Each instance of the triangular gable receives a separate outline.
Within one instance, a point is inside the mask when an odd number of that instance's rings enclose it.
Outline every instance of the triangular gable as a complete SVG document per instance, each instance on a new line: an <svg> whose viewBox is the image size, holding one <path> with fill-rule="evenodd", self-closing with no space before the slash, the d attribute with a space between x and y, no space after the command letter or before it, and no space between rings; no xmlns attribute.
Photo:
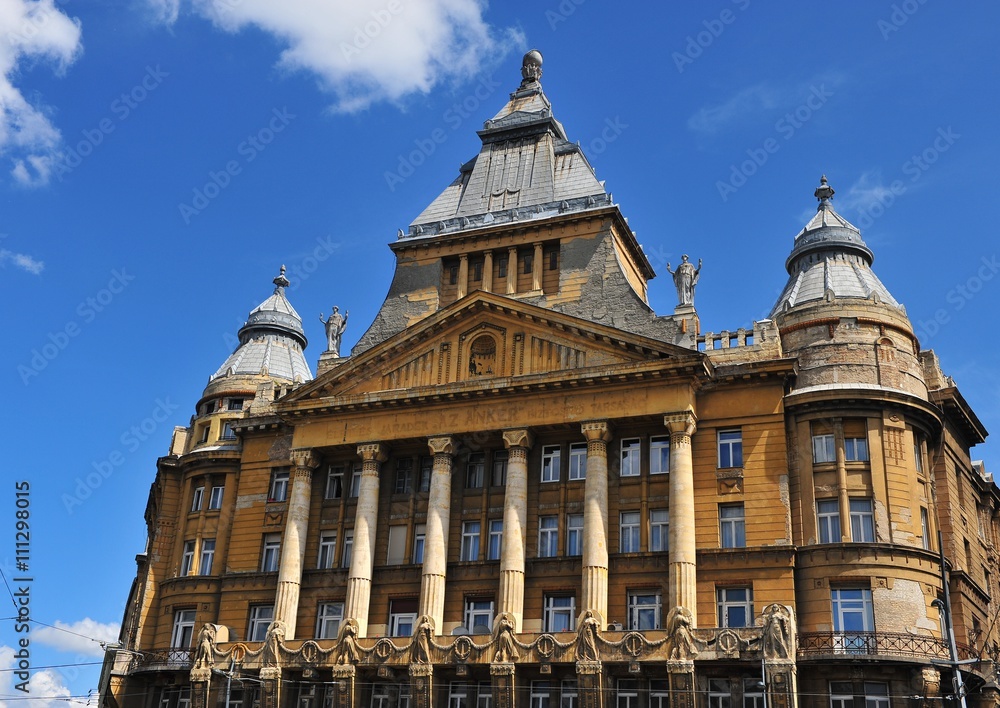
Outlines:
<svg viewBox="0 0 1000 708"><path fill-rule="evenodd" d="M493 380L530 379L534 382L548 374L562 378L568 373L591 374L635 366L649 366L705 370L705 357L701 353L479 290L318 377L285 397L283 403L440 386L480 388Z"/></svg>

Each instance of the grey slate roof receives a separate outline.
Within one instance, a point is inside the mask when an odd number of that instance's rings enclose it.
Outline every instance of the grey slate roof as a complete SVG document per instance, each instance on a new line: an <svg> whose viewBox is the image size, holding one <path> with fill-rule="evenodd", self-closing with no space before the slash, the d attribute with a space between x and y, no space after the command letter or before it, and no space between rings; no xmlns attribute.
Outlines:
<svg viewBox="0 0 1000 708"><path fill-rule="evenodd" d="M225 375L265 375L294 382L312 380L312 375L304 355L304 349L307 343L300 317L286 297L284 291L290 282L283 276L286 269L282 266L280 275L274 279L275 289L272 295L251 311L246 322L239 332L240 344L210 379L214 380Z"/></svg>
<svg viewBox="0 0 1000 708"><path fill-rule="evenodd" d="M824 176L816 193L819 203L817 213L796 236L793 248L786 262L790 278L770 313L772 317L792 307L829 298L852 298L872 300L887 304L905 312L904 308L893 297L871 269L874 256L863 240L859 230L835 211L831 202L833 192Z"/></svg>

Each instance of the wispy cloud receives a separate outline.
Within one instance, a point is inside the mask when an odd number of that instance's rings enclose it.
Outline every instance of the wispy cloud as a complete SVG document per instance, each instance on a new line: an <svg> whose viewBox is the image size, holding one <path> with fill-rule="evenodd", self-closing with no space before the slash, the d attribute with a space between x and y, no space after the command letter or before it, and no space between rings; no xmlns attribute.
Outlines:
<svg viewBox="0 0 1000 708"><path fill-rule="evenodd" d="M412 93L425 93L444 81L467 79L502 58L511 49L524 46L524 36L515 29L496 29L483 20L484 3L474 0L286 0L279 3L272 0L147 0L151 8L164 22L172 23L185 11L207 17L217 28L233 33L252 26L272 34L285 47L278 60L279 66L290 71L308 71L318 77L321 88L335 96L333 109L342 112L358 112L379 101L397 101Z"/></svg>
<svg viewBox="0 0 1000 708"><path fill-rule="evenodd" d="M887 200L895 198L888 182L884 180L881 171L876 169L864 172L845 190L838 191L835 198L839 208L847 212L868 212L875 204L884 204Z"/></svg>
<svg viewBox="0 0 1000 708"><path fill-rule="evenodd" d="M88 656L101 657L105 654L99 642L110 643L117 641L119 633L119 625L115 623L100 623L88 617L72 623L56 621L53 627L41 626L32 627L31 633L33 641L63 651Z"/></svg>
<svg viewBox="0 0 1000 708"><path fill-rule="evenodd" d="M39 275L44 268L44 262L37 260L28 254L18 253L5 249L0 249L0 267L5 267L8 262L23 270L34 275Z"/></svg>
<svg viewBox="0 0 1000 708"><path fill-rule="evenodd" d="M37 186L47 184L61 140L60 132L51 121L46 107L32 104L15 84L19 68L23 63L43 60L53 63L58 74L64 71L82 51L80 23L55 8L55 0L0 0L0 25L3 29L0 39L0 155L12 160L11 174L17 182L25 186Z"/></svg>

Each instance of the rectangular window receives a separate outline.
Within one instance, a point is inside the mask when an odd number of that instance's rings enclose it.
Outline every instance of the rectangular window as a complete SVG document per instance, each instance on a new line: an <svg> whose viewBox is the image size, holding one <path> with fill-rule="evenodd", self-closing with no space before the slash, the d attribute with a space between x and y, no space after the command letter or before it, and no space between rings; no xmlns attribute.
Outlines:
<svg viewBox="0 0 1000 708"><path fill-rule="evenodd" d="M575 597L562 595L547 596L544 601L544 632L562 632L575 630Z"/></svg>
<svg viewBox="0 0 1000 708"><path fill-rule="evenodd" d="M867 426L864 419L844 420L845 452L845 457L846 461L869 461L869 456L867 438Z"/></svg>
<svg viewBox="0 0 1000 708"><path fill-rule="evenodd" d="M395 565L404 564L407 562L406 549L407 551L406 542L408 529L406 525L394 525L389 527L388 534L387 565Z"/></svg>
<svg viewBox="0 0 1000 708"><path fill-rule="evenodd" d="M353 543L353 529L346 529L344 533L344 543L341 561L341 567L346 568L350 568L352 555Z"/></svg>
<svg viewBox="0 0 1000 708"><path fill-rule="evenodd" d="M328 470L324 497L327 499L338 499L343 498L344 468L341 464L336 466L331 466Z"/></svg>
<svg viewBox="0 0 1000 708"><path fill-rule="evenodd" d="M649 683L650 699L649 704L649 708L670 708L669 697L670 695L668 681L661 679L651 679Z"/></svg>
<svg viewBox="0 0 1000 708"><path fill-rule="evenodd" d="M864 682L865 704L866 708L889 708L890 704L889 697L888 684L877 682Z"/></svg>
<svg viewBox="0 0 1000 708"><path fill-rule="evenodd" d="M618 679L616 682L616 708L638 708L638 682L634 679Z"/></svg>
<svg viewBox="0 0 1000 708"><path fill-rule="evenodd" d="M927 509L921 506L920 513L922 540L922 547L926 550L932 550L931 539L931 534L929 524L929 518Z"/></svg>
<svg viewBox="0 0 1000 708"><path fill-rule="evenodd" d="M722 548L741 548L746 546L744 504L726 504L719 506L720 540Z"/></svg>
<svg viewBox="0 0 1000 708"><path fill-rule="evenodd" d="M468 686L463 682L450 682L449 687L448 708L470 708L468 698Z"/></svg>
<svg viewBox="0 0 1000 708"><path fill-rule="evenodd" d="M395 476L395 485L394 494L408 494L412 492L413 469L413 458L402 458L397 460Z"/></svg>
<svg viewBox="0 0 1000 708"><path fill-rule="evenodd" d="M566 556L578 556L582 555L582 543L584 514L568 514L567 518Z"/></svg>
<svg viewBox="0 0 1000 708"><path fill-rule="evenodd" d="M189 540L184 543L180 568L179 574L181 577L188 576L191 572L194 563L195 545L195 540Z"/></svg>
<svg viewBox="0 0 1000 708"><path fill-rule="evenodd" d="M498 451L493 454L491 481L491 485L495 487L502 487L506 485L506 478L508 459L508 451Z"/></svg>
<svg viewBox="0 0 1000 708"><path fill-rule="evenodd" d="M482 280L483 270L483 261L476 261L471 264L472 266L472 280L475 282L479 282Z"/></svg>
<svg viewBox="0 0 1000 708"><path fill-rule="evenodd" d="M669 436L654 436L650 438L650 474L665 474L669 472L670 454L670 440Z"/></svg>
<svg viewBox="0 0 1000 708"><path fill-rule="evenodd" d="M459 269L459 265L452 265L449 269L449 285L456 285L458 280Z"/></svg>
<svg viewBox="0 0 1000 708"><path fill-rule="evenodd" d="M750 679L743 679L743 708L766 708L766 702L764 694L764 685L760 678L754 678Z"/></svg>
<svg viewBox="0 0 1000 708"><path fill-rule="evenodd" d="M915 468L918 473L923 473L924 469L921 439L916 435L914 435L914 458Z"/></svg>
<svg viewBox="0 0 1000 708"><path fill-rule="evenodd" d="M200 443L204 443L208 441L211 431L211 424L206 424L201 430Z"/></svg>
<svg viewBox="0 0 1000 708"><path fill-rule="evenodd" d="M558 270L558 260L559 252L555 250L551 250L548 254L549 259L548 266L548 270Z"/></svg>
<svg viewBox="0 0 1000 708"><path fill-rule="evenodd" d="M433 458L429 456L422 456L419 461L420 465L418 492L429 492L431 476L433 468Z"/></svg>
<svg viewBox="0 0 1000 708"><path fill-rule="evenodd" d="M235 431L233 422L229 421L224 421L222 431L220 438L224 440L235 440L237 436Z"/></svg>
<svg viewBox="0 0 1000 708"><path fill-rule="evenodd" d="M812 438L813 460L814 464L828 463L836 462L835 444L835 436L831 433L824 433L822 434L813 434Z"/></svg>
<svg viewBox="0 0 1000 708"><path fill-rule="evenodd" d="M414 536L412 562L414 564L423 564L425 542L426 524L416 524L414 527Z"/></svg>
<svg viewBox="0 0 1000 708"><path fill-rule="evenodd" d="M481 525L479 521L462 522L462 531L460 553L460 561L477 561L479 558L479 551L481 531Z"/></svg>
<svg viewBox="0 0 1000 708"><path fill-rule="evenodd" d="M194 489L193 493L191 511L196 512L201 511L203 503L204 493L204 486L200 486Z"/></svg>
<svg viewBox="0 0 1000 708"><path fill-rule="evenodd" d="M568 478L571 480L578 480L585 479L586 475L587 451L587 442L582 443L571 443L569 449L569 467Z"/></svg>
<svg viewBox="0 0 1000 708"><path fill-rule="evenodd" d="M628 630L654 630L660 628L661 601L659 593L645 591L630 591L628 595Z"/></svg>
<svg viewBox="0 0 1000 708"><path fill-rule="evenodd" d="M637 553L640 549L639 545L640 537L640 512L621 512L620 517L620 552L625 553Z"/></svg>
<svg viewBox="0 0 1000 708"><path fill-rule="evenodd" d="M212 568L214 560L215 546L215 539L202 539L201 550L199 565L199 575L211 575Z"/></svg>
<svg viewBox="0 0 1000 708"><path fill-rule="evenodd" d="M355 463L352 469L349 496L352 498L358 498L360 491L360 487L363 467L361 463Z"/></svg>
<svg viewBox="0 0 1000 708"><path fill-rule="evenodd" d="M669 548L669 511L665 509L650 510L650 551L655 552L666 552Z"/></svg>
<svg viewBox="0 0 1000 708"><path fill-rule="evenodd" d="M494 615L494 603L492 599L470 598L466 598L464 610L464 622L467 629L474 634L489 634L492 628Z"/></svg>
<svg viewBox="0 0 1000 708"><path fill-rule="evenodd" d="M502 545L503 523L502 519L489 520L489 530L488 549L487 560L500 560Z"/></svg>
<svg viewBox="0 0 1000 708"><path fill-rule="evenodd" d="M555 557L558 552L557 548L558 538L558 516L539 516L539 536L538 557Z"/></svg>
<svg viewBox="0 0 1000 708"><path fill-rule="evenodd" d="M542 459L541 482L555 482L560 480L560 445L543 446Z"/></svg>
<svg viewBox="0 0 1000 708"><path fill-rule="evenodd" d="M252 605L250 608L250 616L247 635L247 641L256 642L262 642L266 638L267 628L274 618L273 605Z"/></svg>
<svg viewBox="0 0 1000 708"><path fill-rule="evenodd" d="M268 501L273 502L282 502L286 500L289 480L289 470L277 470L272 473Z"/></svg>
<svg viewBox="0 0 1000 708"><path fill-rule="evenodd" d="M533 253L528 253L523 256L522 262L523 266L522 274L531 274L533 269Z"/></svg>
<svg viewBox="0 0 1000 708"><path fill-rule="evenodd" d="M753 625L754 617L752 587L724 587L717 589L717 601L719 626L732 628L749 627Z"/></svg>
<svg viewBox="0 0 1000 708"><path fill-rule="evenodd" d="M731 689L729 679L709 679L708 694L708 704L709 708L731 708Z"/></svg>
<svg viewBox="0 0 1000 708"><path fill-rule="evenodd" d="M631 438L621 440L621 458L620 477L639 476L641 465L641 442L639 438Z"/></svg>
<svg viewBox="0 0 1000 708"><path fill-rule="evenodd" d="M244 398L230 398L227 402L227 410L232 411L242 411L244 403Z"/></svg>
<svg viewBox="0 0 1000 708"><path fill-rule="evenodd" d="M319 543L319 549L317 563L317 569L330 569L334 567L337 535L335 531L321 533Z"/></svg>
<svg viewBox="0 0 1000 708"><path fill-rule="evenodd" d="M817 512L819 543L841 543L841 534L839 500L835 499L817 500Z"/></svg>
<svg viewBox="0 0 1000 708"><path fill-rule="evenodd" d="M171 641L171 648L187 648L192 645L194 624L196 614L196 610L192 609L175 610Z"/></svg>
<svg viewBox="0 0 1000 708"><path fill-rule="evenodd" d="M872 499L849 499L850 518L852 541L860 543L875 543L874 520Z"/></svg>
<svg viewBox="0 0 1000 708"><path fill-rule="evenodd" d="M853 708L854 703L853 684L849 682L830 682L830 700L831 708Z"/></svg>
<svg viewBox="0 0 1000 708"><path fill-rule="evenodd" d="M507 278L507 273L508 261L507 256L500 256L497 261L498 267L498 278Z"/></svg>
<svg viewBox="0 0 1000 708"><path fill-rule="evenodd" d="M277 572L280 558L280 548L281 534L265 534L263 537L261 561L261 572Z"/></svg>
<svg viewBox="0 0 1000 708"><path fill-rule="evenodd" d="M217 510L221 509L224 496L224 486L213 486L211 491L208 509L211 510Z"/></svg>
<svg viewBox="0 0 1000 708"><path fill-rule="evenodd" d="M874 631L874 620L871 589L867 588L831 588L831 598L834 635L834 648L836 652L851 653L866 653L866 633Z"/></svg>
<svg viewBox="0 0 1000 708"><path fill-rule="evenodd" d="M579 708L578 695L578 686L576 680L564 680L561 682L560 695L560 708Z"/></svg>
<svg viewBox="0 0 1000 708"><path fill-rule="evenodd" d="M468 458L466 473L466 489L475 489L482 488L484 484L485 468L485 453L471 453Z"/></svg>
<svg viewBox="0 0 1000 708"><path fill-rule="evenodd" d="M531 681L530 688L529 702L530 708L550 708L550 684L546 681Z"/></svg>
<svg viewBox="0 0 1000 708"><path fill-rule="evenodd" d="M317 620L316 638L325 639L333 639L337 637L341 623L343 619L344 603L339 602L337 603L320 603L318 607Z"/></svg>
<svg viewBox="0 0 1000 708"><path fill-rule="evenodd" d="M721 468L743 467L742 432L739 428L730 430L720 430L717 434L718 456L718 467Z"/></svg>
<svg viewBox="0 0 1000 708"><path fill-rule="evenodd" d="M390 636L403 637L409 637L413 635L417 617L417 606L418 602L416 598L410 599L390 600Z"/></svg>

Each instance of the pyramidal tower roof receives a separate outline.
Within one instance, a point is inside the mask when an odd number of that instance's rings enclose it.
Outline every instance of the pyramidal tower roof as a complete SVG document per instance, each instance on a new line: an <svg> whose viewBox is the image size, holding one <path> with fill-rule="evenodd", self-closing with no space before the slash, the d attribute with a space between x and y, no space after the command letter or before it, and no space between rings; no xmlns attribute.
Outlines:
<svg viewBox="0 0 1000 708"><path fill-rule="evenodd" d="M871 300L889 305L905 313L904 309L893 297L871 269L874 255L862 239L860 230L836 212L831 202L835 192L823 175L820 185L813 193L819 202L816 214L796 236L793 248L785 264L790 277L783 291L771 311L771 317L777 316L793 307L818 301L848 298Z"/></svg>
<svg viewBox="0 0 1000 708"><path fill-rule="evenodd" d="M285 267L281 266L280 273L273 281L275 288L273 294L250 312L247 319L238 334L240 344L211 378L212 383L223 376L263 375L292 382L308 381L313 377L303 354L307 341L302 325L302 320L285 295L285 289L290 283L285 276Z"/></svg>
<svg viewBox="0 0 1000 708"><path fill-rule="evenodd" d="M458 177L410 224L409 232L399 238L417 238L449 233L500 223L548 217L555 214L579 211L610 205L611 199L578 144L570 142L561 123L553 116L551 104L541 86L542 54L533 49L524 56L522 67L522 82L506 104L478 133L482 141L480 153L461 167Z"/></svg>

